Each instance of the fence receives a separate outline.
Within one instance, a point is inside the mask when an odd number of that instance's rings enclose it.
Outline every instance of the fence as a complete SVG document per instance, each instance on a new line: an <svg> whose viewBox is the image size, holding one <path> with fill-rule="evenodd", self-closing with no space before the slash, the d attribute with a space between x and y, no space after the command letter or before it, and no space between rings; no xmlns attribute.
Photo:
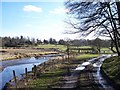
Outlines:
<svg viewBox="0 0 120 90"><path fill-rule="evenodd" d="M57 64L66 62L64 61L68 59L68 56L66 55L63 56L53 57L53 58L46 62L42 63L39 65L38 66L34 65L34 67L33 67L31 72L28 72L27 68L25 68L25 74L23 74L23 76L22 80L18 80L14 70L13 71L13 77L14 75L13 81L15 84L15 86L11 86L17 89L18 88L22 87L23 84L25 88L25 85L27 88L27 82L29 82L29 81L37 78L37 76L41 76L39 75L49 70L51 70L58 67L55 65ZM7 87L12 85L9 85L7 86L4 86L9 88L11 87ZM73 55L69 56L71 57L75 56ZM8 83L11 84L11 83L12 82Z"/></svg>

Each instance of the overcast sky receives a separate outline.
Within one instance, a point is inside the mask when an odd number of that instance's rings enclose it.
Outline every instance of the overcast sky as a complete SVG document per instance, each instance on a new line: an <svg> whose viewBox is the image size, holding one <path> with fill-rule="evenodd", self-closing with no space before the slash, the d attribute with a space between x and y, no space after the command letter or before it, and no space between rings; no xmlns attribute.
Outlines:
<svg viewBox="0 0 120 90"><path fill-rule="evenodd" d="M63 34L66 29L68 29L66 24L64 22L67 16L66 17L66 12L68 12L68 10L64 8L64 3L63 1L59 1L55 2L56 1L49 2L51 1L46 0L43 2L31 2L33 1L29 2L31 0L22 0L22 2L19 2L19 0L15 0L18 2L14 2L14 0L8 0L4 0L4 2L2 2L2 32L0 36L18 36L22 35L26 37L29 36L29 37L33 37L41 39L46 39L53 38L57 40L62 39L68 38L73 39L75 39L79 37L76 35L69 35ZM7 1L11 1L12 2L9 2ZM28 1L26 2L23 1Z"/></svg>

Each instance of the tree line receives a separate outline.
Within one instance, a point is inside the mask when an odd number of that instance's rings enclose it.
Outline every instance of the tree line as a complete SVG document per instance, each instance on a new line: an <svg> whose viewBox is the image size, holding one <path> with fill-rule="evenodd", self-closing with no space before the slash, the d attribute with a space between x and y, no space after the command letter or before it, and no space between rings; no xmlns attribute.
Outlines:
<svg viewBox="0 0 120 90"><path fill-rule="evenodd" d="M67 12L67 13L69 17L66 21L71 27L72 28L76 29L76 31L73 31L73 29L66 33L79 33L81 37L86 36L87 36L91 34L91 33L95 33L96 36L103 36L110 37L112 42L111 45L111 50L113 50L113 46L115 46L118 56L120 56L120 1L118 0L113 1L109 2L82 2L79 0L67 0L65 3L65 5L69 12Z"/></svg>
<svg viewBox="0 0 120 90"><path fill-rule="evenodd" d="M31 38L31 40L28 36L27 38L23 36L17 37L13 37L7 36L9 37L0 37L0 39L2 42L1 41L2 45L1 43L2 47L17 47L28 46L33 45L46 44L57 44L57 41L56 40L51 38L48 40L44 39L43 41L39 39Z"/></svg>
<svg viewBox="0 0 120 90"><path fill-rule="evenodd" d="M0 37L0 38L2 41L2 47L18 47L29 46L33 45L48 44L53 44L58 45L56 44L63 45L67 45L68 43L68 41L61 39L58 41L55 39L51 38L48 40L44 39L43 41L39 39L31 38L31 39L28 37L26 38L22 36L18 37ZM99 38L97 38L92 40L86 39L88 40L82 39L80 39L70 40L69 43L71 46L77 46L75 47L84 46L89 46L98 48L98 50L102 47L110 47L111 45L111 40L103 40Z"/></svg>

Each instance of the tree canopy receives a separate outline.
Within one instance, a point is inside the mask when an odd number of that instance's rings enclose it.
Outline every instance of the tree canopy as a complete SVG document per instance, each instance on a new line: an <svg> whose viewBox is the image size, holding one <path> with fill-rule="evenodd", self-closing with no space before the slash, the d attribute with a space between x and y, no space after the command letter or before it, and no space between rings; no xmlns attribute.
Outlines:
<svg viewBox="0 0 120 90"><path fill-rule="evenodd" d="M110 37L113 44L115 45L116 49L117 52L120 57L120 49L119 51L120 43L120 19L119 14L120 12L119 8L120 2L80 2L80 0L69 0L65 2L65 4L66 8L70 11L66 13L72 18L67 21L65 21L75 29L77 30L68 32L69 33L80 33L81 36L87 36L91 34L91 33L95 33L93 34L98 37L99 36L103 36Z"/></svg>

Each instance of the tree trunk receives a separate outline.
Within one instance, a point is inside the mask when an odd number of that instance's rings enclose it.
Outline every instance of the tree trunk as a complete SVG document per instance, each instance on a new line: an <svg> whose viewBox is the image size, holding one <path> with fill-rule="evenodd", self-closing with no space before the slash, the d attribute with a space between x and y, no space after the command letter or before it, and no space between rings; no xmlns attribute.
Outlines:
<svg viewBox="0 0 120 90"><path fill-rule="evenodd" d="M120 26L120 2L116 2L116 7L117 5L118 14L119 24Z"/></svg>
<svg viewBox="0 0 120 90"><path fill-rule="evenodd" d="M114 53L115 53L117 52L113 49L114 45L113 41L111 41L111 45L110 50Z"/></svg>
<svg viewBox="0 0 120 90"><path fill-rule="evenodd" d="M113 29L114 41L115 46L118 56L120 56L119 43L119 41L117 31L117 27L113 17L112 12L110 6L110 4L107 4L109 11L111 19L112 20L110 20L113 26Z"/></svg>
<svg viewBox="0 0 120 90"><path fill-rule="evenodd" d="M120 28L120 1L118 2L116 2L117 10L118 10L118 14L119 26ZM120 41L118 42L119 44L119 49L120 47ZM119 37L120 37L120 35L118 33ZM119 38L119 40L120 40L120 39Z"/></svg>

